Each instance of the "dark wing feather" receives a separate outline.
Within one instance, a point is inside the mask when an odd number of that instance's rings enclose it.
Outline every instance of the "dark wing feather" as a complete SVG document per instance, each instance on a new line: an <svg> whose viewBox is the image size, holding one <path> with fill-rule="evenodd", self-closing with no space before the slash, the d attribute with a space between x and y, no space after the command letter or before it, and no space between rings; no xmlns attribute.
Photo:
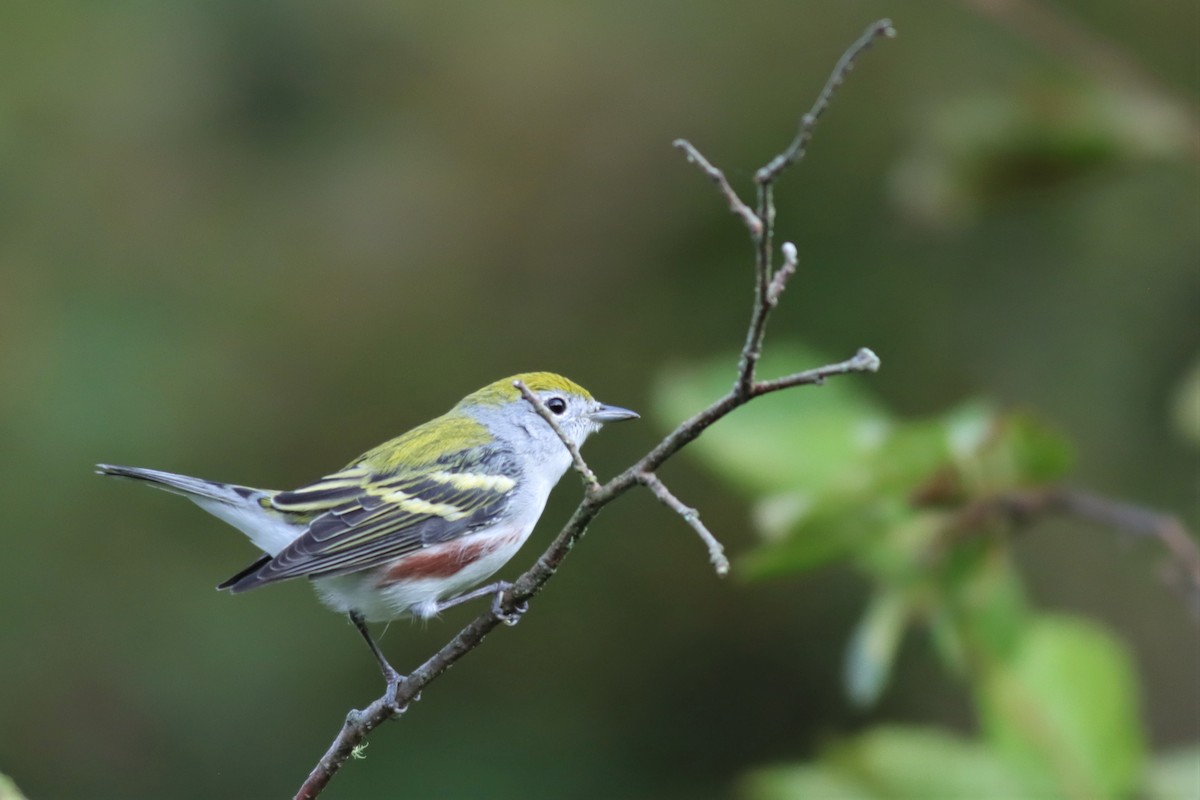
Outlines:
<svg viewBox="0 0 1200 800"><path fill-rule="evenodd" d="M312 519L307 531L269 561L223 584L235 592L298 576L327 577L369 569L432 544L451 540L492 524L504 512L519 477L509 453L494 448L476 448L456 454L453 464L434 463L416 470L379 474L361 463L294 491L277 493L270 502L278 511Z"/></svg>

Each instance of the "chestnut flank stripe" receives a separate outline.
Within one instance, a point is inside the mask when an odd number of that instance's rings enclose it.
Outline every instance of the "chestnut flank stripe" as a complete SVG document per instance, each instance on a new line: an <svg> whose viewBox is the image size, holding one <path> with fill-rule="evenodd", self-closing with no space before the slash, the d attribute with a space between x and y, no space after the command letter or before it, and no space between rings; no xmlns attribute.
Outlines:
<svg viewBox="0 0 1200 800"><path fill-rule="evenodd" d="M452 576L478 559L496 550L513 543L516 536L502 536L465 543L447 543L405 556L388 568L379 581L379 586L383 587L400 581L427 578L444 578Z"/></svg>

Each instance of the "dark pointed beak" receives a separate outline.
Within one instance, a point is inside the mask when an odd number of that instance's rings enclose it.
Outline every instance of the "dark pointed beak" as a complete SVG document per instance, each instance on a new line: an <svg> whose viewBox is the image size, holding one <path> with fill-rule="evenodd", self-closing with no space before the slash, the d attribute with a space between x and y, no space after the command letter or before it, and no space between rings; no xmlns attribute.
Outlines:
<svg viewBox="0 0 1200 800"><path fill-rule="evenodd" d="M639 414L635 412L621 407L601 404L599 408L590 413L590 419L596 422L603 423L635 419L639 418Z"/></svg>

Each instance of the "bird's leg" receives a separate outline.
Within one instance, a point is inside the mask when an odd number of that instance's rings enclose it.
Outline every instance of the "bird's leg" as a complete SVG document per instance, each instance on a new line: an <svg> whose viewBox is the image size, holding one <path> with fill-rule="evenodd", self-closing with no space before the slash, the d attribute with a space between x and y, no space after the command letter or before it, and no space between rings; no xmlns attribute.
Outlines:
<svg viewBox="0 0 1200 800"><path fill-rule="evenodd" d="M393 668L387 660L368 630L365 620L358 611L349 611L349 617L368 645L378 664L387 684L387 693L392 710L397 713L402 713L404 709L396 700L397 692L400 684L406 677Z"/></svg>
<svg viewBox="0 0 1200 800"><path fill-rule="evenodd" d="M515 625L528 608L528 604L524 602L517 605L512 612L505 611L500 604L503 593L512 588L512 584L505 581L499 581L438 602L437 609L438 613L444 610L473 599L490 595L493 597L491 609L494 615L502 622L507 625Z"/></svg>

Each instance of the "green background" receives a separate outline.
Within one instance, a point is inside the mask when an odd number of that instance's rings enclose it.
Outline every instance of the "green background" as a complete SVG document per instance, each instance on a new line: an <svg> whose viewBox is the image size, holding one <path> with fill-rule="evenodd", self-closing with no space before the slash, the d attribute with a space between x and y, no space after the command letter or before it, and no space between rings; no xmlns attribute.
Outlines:
<svg viewBox="0 0 1200 800"><path fill-rule="evenodd" d="M822 123L807 160L780 183L778 235L797 242L802 266L771 326L767 347L801 339L839 358L870 345L885 363L878 376L854 376L901 413L928 414L978 394L1036 409L1077 444L1076 483L1196 519L1197 457L1171 423L1172 399L1200 350L1200 200L1196 173L1197 9L1190 2L1053 4L1106 46L1114 74L1035 43L963 3L541 3L429 5L353 2L8 3L0 11L0 496L6 516L0 607L0 767L32 798L266 797L290 793L330 741L346 710L379 694L379 673L351 627L319 606L302 582L234 598L210 589L255 557L239 534L178 499L91 476L93 462L129 463L280 489L318 477L499 376L533 368L564 372L608 402L646 410L666 368L737 349L750 297L749 245L716 193L669 145L685 135L745 189L754 170L785 143L842 50L875 17L892 15L901 36L865 56ZM750 767L807 756L826 741L884 721L975 726L965 691L941 671L924 640L906 646L884 701L870 713L852 711L839 683L844 647L868 597L863 583L840 569L771 584L716 580L693 533L642 492L608 508L519 627L503 630L437 683L400 723L384 726L328 796L722 798ZM1151 746L1161 749L1200 738L1200 639L1179 599L1157 579L1158 552L1076 524L1044 524L1016 545L1037 604L1094 617L1124 637L1135 654ZM683 454L663 476L738 556L756 544L746 502ZM401 670L425 658L474 612L457 608L440 622L391 624L382 645ZM601 476L623 467L658 439L661 419L606 430L586 451ZM568 479L507 578L535 557L579 496ZM1090 98L1128 78L1120 102Z"/></svg>

